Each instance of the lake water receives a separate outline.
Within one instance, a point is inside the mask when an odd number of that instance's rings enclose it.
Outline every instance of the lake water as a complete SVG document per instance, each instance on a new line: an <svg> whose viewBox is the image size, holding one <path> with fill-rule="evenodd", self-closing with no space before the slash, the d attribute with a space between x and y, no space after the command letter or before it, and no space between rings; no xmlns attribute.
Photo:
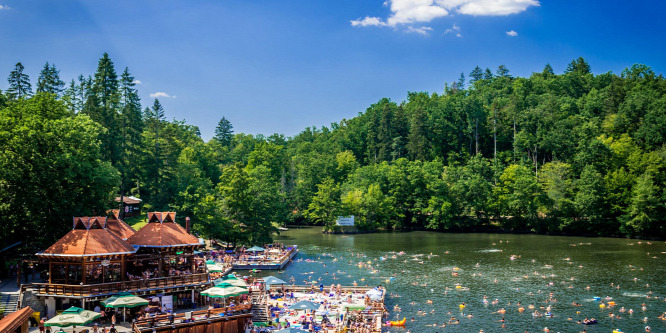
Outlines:
<svg viewBox="0 0 666 333"><path fill-rule="evenodd" d="M486 332L543 332L546 327L552 332L611 332L614 328L627 332L645 332L645 326L651 326L653 332L666 332L666 322L657 317L666 310L666 264L666 243L621 239L499 234L456 234L429 232L385 233L353 235L329 235L321 233L321 227L288 230L277 237L277 241L299 245L300 253L284 271L264 271L261 275L275 275L287 281L293 276L297 284L319 279L323 284L362 285L385 285L391 294L386 301L391 320L407 318L406 328L386 328L385 332L478 332L481 328ZM585 326L575 323L586 318L597 318L599 324ZM602 307L595 297L608 298L617 305ZM460 319L459 325L448 325L451 316ZM552 316L533 317L535 309L543 314L550 312ZM611 318L611 313L622 318ZM503 317L506 328L501 328Z"/></svg>

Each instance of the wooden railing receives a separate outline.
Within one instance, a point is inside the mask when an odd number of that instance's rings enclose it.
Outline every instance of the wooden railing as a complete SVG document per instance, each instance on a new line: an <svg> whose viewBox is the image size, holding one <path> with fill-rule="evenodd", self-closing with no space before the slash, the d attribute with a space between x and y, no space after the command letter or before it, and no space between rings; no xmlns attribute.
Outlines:
<svg viewBox="0 0 666 333"><path fill-rule="evenodd" d="M125 291L128 292L134 292L147 291L184 286L199 285L210 282L208 273L195 274L142 280L137 280L88 285L72 285L39 283L34 283L26 286L21 289L32 289L36 294L41 295L76 296L97 296L114 294Z"/></svg>
<svg viewBox="0 0 666 333"><path fill-rule="evenodd" d="M134 321L132 327L134 332L138 333L147 331L152 332L152 329L163 326L172 326L180 324L201 322L202 321L208 321L212 319L219 318L235 319L250 316L251 304L244 304L242 305L206 310L193 311L189 313L190 319L186 319L187 313L181 313L169 315L160 315L153 317L142 319L138 319Z"/></svg>
<svg viewBox="0 0 666 333"><path fill-rule="evenodd" d="M290 251L288 251L281 255L273 259L260 259L240 260L238 259L234 261L234 265L239 265L262 264L270 264L281 263L291 257L293 253L297 252L298 250L297 246L294 245Z"/></svg>

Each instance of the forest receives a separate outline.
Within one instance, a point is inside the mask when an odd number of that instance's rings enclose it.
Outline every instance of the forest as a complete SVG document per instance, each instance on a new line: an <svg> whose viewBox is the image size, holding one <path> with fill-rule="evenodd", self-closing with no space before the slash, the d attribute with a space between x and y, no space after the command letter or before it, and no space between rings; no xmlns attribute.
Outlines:
<svg viewBox="0 0 666 333"><path fill-rule="evenodd" d="M556 74L549 65L527 77L514 77L504 65L493 71L476 67L436 93L408 92L405 101L398 102L383 98L354 117L324 126L307 128L293 137L236 133L221 109L210 121L219 121L214 137L205 141L197 128L183 120L169 120L159 100L141 102L133 76L127 68L116 68L108 54L102 55L94 74L63 81L55 64L45 63L34 87L20 62L9 72L7 89L0 91L0 214L0 243L7 244L22 241L41 249L68 231L73 216L100 215L119 205L112 200L119 195L141 197L144 211L176 211L179 221L191 216L194 232L202 237L256 245L270 240L279 224L320 225L333 232L337 215L355 215L357 228L363 231L397 230L500 231L652 238L666 237L666 80L647 66L636 64L617 74L611 72L595 75L585 58L573 59L563 74Z"/></svg>

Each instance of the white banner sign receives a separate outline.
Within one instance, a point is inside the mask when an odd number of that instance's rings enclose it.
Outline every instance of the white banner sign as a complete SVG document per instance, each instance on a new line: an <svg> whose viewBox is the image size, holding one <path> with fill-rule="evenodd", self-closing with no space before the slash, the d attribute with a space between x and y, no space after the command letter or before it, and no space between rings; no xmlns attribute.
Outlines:
<svg viewBox="0 0 666 333"><path fill-rule="evenodd" d="M351 216L338 216L338 217L336 221L336 225L341 226L354 226L354 217L353 215Z"/></svg>

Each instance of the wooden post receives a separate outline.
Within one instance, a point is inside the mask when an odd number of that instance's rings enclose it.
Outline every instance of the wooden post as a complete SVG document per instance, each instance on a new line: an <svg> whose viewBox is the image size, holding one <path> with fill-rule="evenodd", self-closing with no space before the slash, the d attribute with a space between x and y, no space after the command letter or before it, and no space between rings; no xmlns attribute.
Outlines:
<svg viewBox="0 0 666 333"><path fill-rule="evenodd" d="M158 266L158 277L163 277L163 260L164 258L161 252L160 253L160 258Z"/></svg>
<svg viewBox="0 0 666 333"><path fill-rule="evenodd" d="M48 283L51 284L52 282L52 262L53 261L49 260L49 272Z"/></svg>
<svg viewBox="0 0 666 333"><path fill-rule="evenodd" d="M19 260L17 266L17 288L20 288L21 284L21 276L22 270L21 272L22 264L22 260Z"/></svg>
<svg viewBox="0 0 666 333"><path fill-rule="evenodd" d="M88 284L86 282L87 278L86 265L86 257L83 257L82 262L82 284L84 285Z"/></svg>
<svg viewBox="0 0 666 333"><path fill-rule="evenodd" d="M126 276L126 255L121 255L121 281L123 281L124 283Z"/></svg>

